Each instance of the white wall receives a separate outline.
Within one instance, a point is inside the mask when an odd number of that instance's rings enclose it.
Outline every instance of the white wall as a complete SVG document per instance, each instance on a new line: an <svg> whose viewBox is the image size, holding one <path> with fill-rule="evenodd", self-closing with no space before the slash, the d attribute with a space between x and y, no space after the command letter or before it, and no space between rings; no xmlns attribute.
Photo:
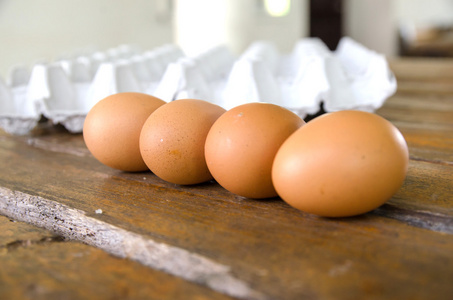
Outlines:
<svg viewBox="0 0 453 300"><path fill-rule="evenodd" d="M102 50L122 44L136 44L146 49L173 42L179 43L190 52L200 51L213 44L226 43L236 52L240 52L252 41L258 39L273 40L282 51L289 51L297 39L307 35L309 31L309 0L292 0L292 10L287 16L275 18L265 14L258 0L0 0L0 76L5 77L10 67L17 64L31 64L40 59L53 59L61 55L74 53L80 49L95 48ZM411 22L422 25L434 23L453 24L453 0L345 0L345 33L370 48L390 56L397 55L397 28L403 23ZM173 2L174 16L180 19L172 19L172 12L170 8ZM193 42L198 35L204 38ZM209 12L209 5L213 6Z"/></svg>
<svg viewBox="0 0 453 300"><path fill-rule="evenodd" d="M281 17L273 17L266 13L264 7L260 1L254 0L177 0L175 15L175 41L189 54L195 54L220 44L225 44L236 54L241 53L252 41L262 39L273 41L281 51L289 51L300 37L308 35L309 28L309 11L308 0L293 0L289 14Z"/></svg>
<svg viewBox="0 0 453 300"><path fill-rule="evenodd" d="M404 23L412 23L417 26L428 26L433 24L438 25L453 25L453 0L399 0L395 2L394 7L395 15L399 22Z"/></svg>
<svg viewBox="0 0 453 300"><path fill-rule="evenodd" d="M344 24L345 34L360 42L369 48L373 49L388 56L396 56L398 52L398 32L403 26L422 27L437 25L453 25L453 0L345 0L344 15L345 13Z"/></svg>
<svg viewBox="0 0 453 300"><path fill-rule="evenodd" d="M170 12L165 10L171 1L163 0L0 0L0 76L5 78L10 67L17 64L30 64L41 59L52 60L59 56L87 48L103 50L123 44L135 44L146 49L172 42L172 22Z"/></svg>
<svg viewBox="0 0 453 300"><path fill-rule="evenodd" d="M72 54L89 49L103 50L123 44L135 44L146 49L174 42L180 44L189 51L203 49L217 43L224 43L231 47L233 51L240 52L254 39L271 39L284 51L291 49L297 39L308 34L308 0L293 0L291 12L287 16L275 18L265 14L259 7L259 1L255 0L84 0L0 0L0 76L5 79L10 68L18 64L30 65L40 60L52 60L64 55ZM204 38L194 42L195 36ZM172 14L171 7L173 7L176 14ZM175 31L173 23L178 27Z"/></svg>
<svg viewBox="0 0 453 300"><path fill-rule="evenodd" d="M344 5L344 29L345 35L347 35L371 49L391 57L397 53L398 43L396 29L397 25L393 7L393 3L397 0L345 0Z"/></svg>

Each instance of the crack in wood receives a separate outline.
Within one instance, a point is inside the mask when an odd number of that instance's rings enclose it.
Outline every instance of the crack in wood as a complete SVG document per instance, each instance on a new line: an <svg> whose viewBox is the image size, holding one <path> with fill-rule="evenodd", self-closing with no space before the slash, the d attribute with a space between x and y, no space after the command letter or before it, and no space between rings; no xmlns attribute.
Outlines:
<svg viewBox="0 0 453 300"><path fill-rule="evenodd" d="M67 239L76 240L101 249L116 256L133 260L155 269L160 270L184 279L210 288L218 292L241 299L261 300L268 298L261 293L250 288L247 283L233 276L230 267L198 254L173 246L155 241L138 234L120 228L86 215L84 211L72 208L57 202L6 188L0 187L0 214L13 219L47 229Z"/></svg>
<svg viewBox="0 0 453 300"><path fill-rule="evenodd" d="M85 148L77 148L65 146L57 143L48 142L38 138L30 138L26 140L26 143L30 146L40 149L58 153L68 154L80 157L90 156L92 154Z"/></svg>
<svg viewBox="0 0 453 300"><path fill-rule="evenodd" d="M438 159L428 159L411 155L410 158L410 160L424 162L438 164L450 166L453 166L453 162L449 161L442 160Z"/></svg>
<svg viewBox="0 0 453 300"><path fill-rule="evenodd" d="M390 204L385 204L371 212L373 214L393 219L409 224L409 225L438 232L453 234L453 219L452 217L440 214L436 214L425 211L418 211L401 208L395 206Z"/></svg>
<svg viewBox="0 0 453 300"><path fill-rule="evenodd" d="M18 240L10 242L4 245L0 245L0 249L5 249L9 251L15 250L19 248L26 248L35 245L40 245L52 243L57 243L66 241L65 237L59 236L51 236L49 237L44 237L40 239L34 240L30 239L22 240Z"/></svg>

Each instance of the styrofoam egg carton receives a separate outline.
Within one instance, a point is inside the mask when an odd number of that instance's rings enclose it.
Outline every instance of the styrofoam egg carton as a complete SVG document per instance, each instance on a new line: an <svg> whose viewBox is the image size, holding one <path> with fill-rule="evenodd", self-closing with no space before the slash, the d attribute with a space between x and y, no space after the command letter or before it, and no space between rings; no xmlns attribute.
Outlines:
<svg viewBox="0 0 453 300"><path fill-rule="evenodd" d="M264 102L273 103L288 108L303 117L318 112L322 102L327 112L348 109L372 111L380 107L388 97L396 91L396 80L391 71L384 56L366 48L348 37L343 37L335 51L330 51L319 38L304 38L297 42L292 52L283 56L274 45L267 41L255 41L244 51L241 56L233 61L230 56L226 58L226 49L216 47L216 51L200 55L199 57L185 58L169 65L167 70L155 92L156 96L168 101L184 98L196 98L207 99L228 109L249 102ZM216 67L206 74L206 69L215 64L222 65L226 61L223 68Z"/></svg>
<svg viewBox="0 0 453 300"><path fill-rule="evenodd" d="M336 50L331 52L319 38L304 38L297 42L290 53L282 54L273 43L266 41L255 41L237 58L224 46L218 46L196 56L188 57L175 45L166 45L144 52L134 47L124 45L101 52L61 59L50 63L38 63L29 71L23 67L12 70L8 84L0 80L0 125L8 132L15 134L25 134L35 127L42 115L54 123L62 123L70 132L81 132L86 114L100 100L112 94L123 92L139 92L151 94L168 102L185 98L196 98L210 101L227 109L249 102L269 102L288 108L302 117L319 112L322 103L325 111L352 109L373 111L381 106L396 90L396 81L384 56L369 49L345 36L340 42Z"/></svg>
<svg viewBox="0 0 453 300"><path fill-rule="evenodd" d="M155 49L141 52L136 48L126 45L122 45L103 52L95 52L89 55L82 55L71 58L62 58L52 62L43 62L35 64L30 70L24 67L16 67L11 70L9 80L6 84L0 77L0 126L8 133L21 135L26 134L35 127L42 115L55 124L62 124L71 132L77 133L82 131L85 117L89 110L100 100L112 94L122 92L139 92L152 94L161 80L168 64L180 58L185 56L181 49L174 45L164 45Z"/></svg>

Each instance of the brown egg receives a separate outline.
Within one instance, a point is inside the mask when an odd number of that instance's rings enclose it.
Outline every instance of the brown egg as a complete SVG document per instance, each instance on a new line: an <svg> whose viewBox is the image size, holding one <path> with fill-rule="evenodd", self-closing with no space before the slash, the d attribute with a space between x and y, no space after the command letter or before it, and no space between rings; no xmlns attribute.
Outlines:
<svg viewBox="0 0 453 300"><path fill-rule="evenodd" d="M206 140L205 153L208 167L216 181L227 190L241 196L251 198L269 198L277 195L272 183L271 170L274 157L282 143L296 130L304 124L303 120L291 111L276 105L267 103L248 103L234 108L222 115L213 125Z"/></svg>
<svg viewBox="0 0 453 300"><path fill-rule="evenodd" d="M408 150L407 145L402 135L395 126L383 118L375 114L358 111L341 111L323 115L312 120L289 137L281 147L274 160L272 175L275 188L282 199L294 207L306 212L328 217L343 217L356 215L368 212L378 207L388 200L401 186L405 178L408 166Z"/></svg>
<svg viewBox="0 0 453 300"><path fill-rule="evenodd" d="M124 171L143 171L148 169L140 154L139 143L139 138L142 126L151 113L167 102L146 94L128 92L126 93L118 93L107 97L97 103L88 113L85 120L83 130L83 135L86 145L95 158L107 166Z"/></svg>
<svg viewBox="0 0 453 300"><path fill-rule="evenodd" d="M155 111L147 120L142 129L140 137L140 148L143 159L151 171L159 177L169 182L177 184L186 185L201 183L213 179L206 165L204 150L204 146L207 134L212 125L225 110L219 106L202 100L190 99L181 99L166 104Z"/></svg>

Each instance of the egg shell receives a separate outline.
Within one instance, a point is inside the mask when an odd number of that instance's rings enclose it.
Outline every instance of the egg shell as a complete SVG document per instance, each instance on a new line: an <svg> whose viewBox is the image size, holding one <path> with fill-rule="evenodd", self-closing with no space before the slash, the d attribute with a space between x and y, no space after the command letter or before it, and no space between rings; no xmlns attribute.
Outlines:
<svg viewBox="0 0 453 300"><path fill-rule="evenodd" d="M102 163L112 168L131 172L148 170L146 165L141 156L139 146L139 139L142 126L150 115L159 107L165 104L166 102L150 95L139 93L125 92L111 95L98 102L88 113L84 122L83 133L84 140L87 147L94 157Z"/></svg>
<svg viewBox="0 0 453 300"><path fill-rule="evenodd" d="M305 123L301 118L292 112L280 106L268 103L249 103L232 108L218 119L211 128L206 140L205 153L208 167L216 181L227 190L240 196L257 199L275 197L277 194L272 184L271 171L274 157L282 143L296 130Z"/></svg>
<svg viewBox="0 0 453 300"><path fill-rule="evenodd" d="M408 148L403 136L395 126L383 118L375 114L359 111L340 111L323 115L314 119L298 130L285 141L279 150L274 161L272 173L273 182L278 193L283 200L294 207L303 211L326 217L346 217L366 213L378 207L388 200L400 187L404 181L408 166Z"/></svg>
<svg viewBox="0 0 453 300"><path fill-rule="evenodd" d="M195 99L180 99L166 104L155 111L146 121L142 129L140 137L140 148L143 159L151 171L160 178L172 183L186 185L201 183L213 179L209 171L206 164L204 152L204 148L206 137L212 125L226 110L218 106L206 101Z"/></svg>

